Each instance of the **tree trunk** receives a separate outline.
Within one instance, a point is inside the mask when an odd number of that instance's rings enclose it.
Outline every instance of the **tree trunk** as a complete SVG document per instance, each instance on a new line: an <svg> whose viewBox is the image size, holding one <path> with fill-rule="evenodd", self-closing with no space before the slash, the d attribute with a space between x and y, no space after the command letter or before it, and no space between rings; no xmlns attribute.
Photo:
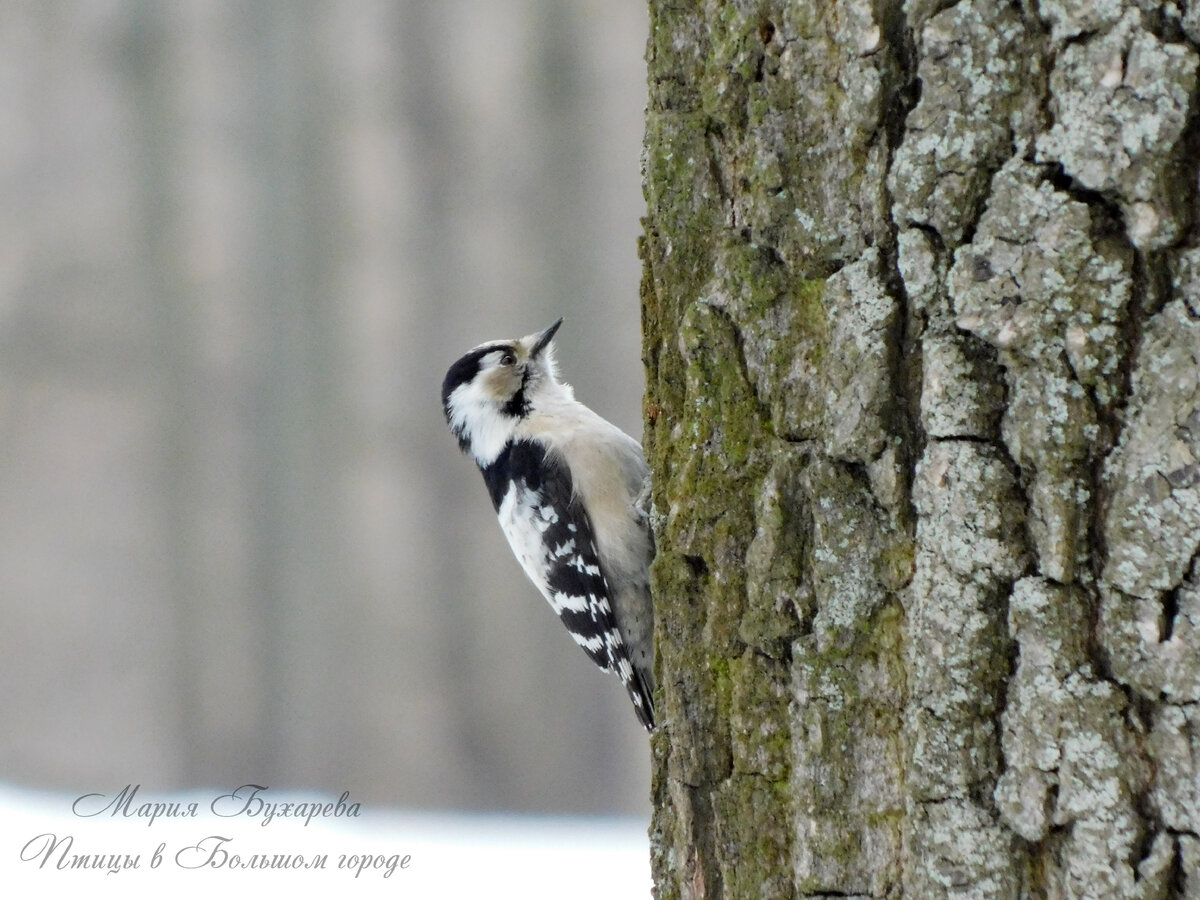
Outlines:
<svg viewBox="0 0 1200 900"><path fill-rule="evenodd" d="M1196 98L1200 7L1151 4L908 0L673 4L651 0L643 300L648 387L646 444L653 471L661 721L654 744L653 870L657 897L1200 897L1200 250L1194 213L1200 137Z"/></svg>

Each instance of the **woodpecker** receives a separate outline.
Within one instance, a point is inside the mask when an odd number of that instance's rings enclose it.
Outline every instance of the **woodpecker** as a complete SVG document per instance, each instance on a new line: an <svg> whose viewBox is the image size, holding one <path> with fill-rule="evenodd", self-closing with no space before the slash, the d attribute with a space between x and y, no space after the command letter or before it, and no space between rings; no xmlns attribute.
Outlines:
<svg viewBox="0 0 1200 900"><path fill-rule="evenodd" d="M601 669L616 673L630 696L637 719L649 731L653 729L653 610L649 588L649 565L654 553L652 535L639 499L648 481L648 469L639 443L574 398L573 388L559 380L552 339L562 323L561 318L543 330L516 340L489 341L472 349L450 366L442 386L443 411L452 433L481 471L502 529L525 572L563 622L573 639Z"/></svg>

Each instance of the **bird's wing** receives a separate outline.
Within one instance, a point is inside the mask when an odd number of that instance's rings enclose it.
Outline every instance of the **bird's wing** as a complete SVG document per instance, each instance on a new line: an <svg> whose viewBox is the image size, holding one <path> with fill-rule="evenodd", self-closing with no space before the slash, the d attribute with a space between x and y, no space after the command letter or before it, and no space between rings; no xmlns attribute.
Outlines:
<svg viewBox="0 0 1200 900"><path fill-rule="evenodd" d="M506 452L507 485L498 504L499 522L524 570L550 604L574 640L599 667L616 673L629 693L640 721L648 728L654 723L649 689L631 662L610 602L610 590L601 566L589 517L572 489L572 480L567 466L532 442L516 442Z"/></svg>

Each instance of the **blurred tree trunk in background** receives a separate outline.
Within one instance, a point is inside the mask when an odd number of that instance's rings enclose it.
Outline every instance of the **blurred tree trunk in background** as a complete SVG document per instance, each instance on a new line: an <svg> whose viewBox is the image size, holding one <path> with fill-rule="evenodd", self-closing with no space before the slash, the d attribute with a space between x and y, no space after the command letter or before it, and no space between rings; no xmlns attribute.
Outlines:
<svg viewBox="0 0 1200 900"><path fill-rule="evenodd" d="M657 897L1200 897L1200 252L1194 213L1200 133L1195 100L1200 11L1169 6L991 2L672 4L651 0L644 257L647 450L654 470L662 727L654 738L652 854Z"/></svg>
<svg viewBox="0 0 1200 900"><path fill-rule="evenodd" d="M638 426L636 286L645 9L638 1L498 4L319 0L273 3L66 0L56 4L0 4L0 384L0 685L0 771L13 783L87 791L138 781L149 791L255 783L352 795L365 804L644 814L649 780L644 738L621 691L588 665L514 562L475 471L446 430L437 393L446 366L473 344L568 318L559 340L579 395L630 433Z"/></svg>

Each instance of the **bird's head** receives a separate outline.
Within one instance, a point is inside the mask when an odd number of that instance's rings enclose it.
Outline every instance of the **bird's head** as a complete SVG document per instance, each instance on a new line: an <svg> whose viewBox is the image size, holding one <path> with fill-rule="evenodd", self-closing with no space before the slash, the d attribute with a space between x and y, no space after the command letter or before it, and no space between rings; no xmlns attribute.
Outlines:
<svg viewBox="0 0 1200 900"><path fill-rule="evenodd" d="M443 382L442 399L445 416L462 449L471 454L480 466L486 466L496 459L510 439L520 421L534 409L542 392L558 384L552 339L562 322L561 318L543 330L519 339L486 342L469 351L450 367Z"/></svg>

